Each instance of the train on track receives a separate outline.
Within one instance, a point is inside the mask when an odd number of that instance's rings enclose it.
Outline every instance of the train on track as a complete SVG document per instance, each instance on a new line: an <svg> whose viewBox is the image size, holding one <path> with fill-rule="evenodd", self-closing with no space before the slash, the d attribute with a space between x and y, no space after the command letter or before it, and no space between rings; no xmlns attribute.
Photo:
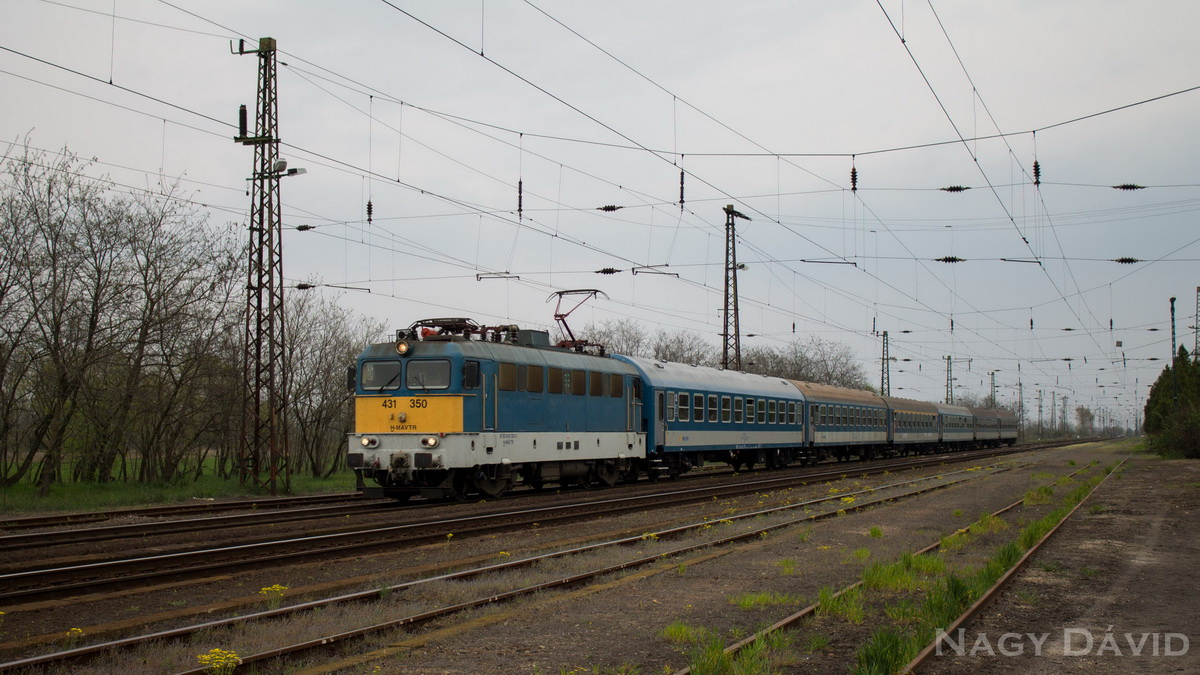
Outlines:
<svg viewBox="0 0 1200 675"><path fill-rule="evenodd" d="M610 485L642 476L672 478L707 462L725 462L736 469L909 454L1015 444L1017 417L1008 410L971 408L878 395L872 392L740 372L605 353L599 350L551 345L548 333L511 326L483 327L466 318L422 320L397 333L395 341L367 346L348 373L348 385L354 393L355 430L349 437L347 460L364 495L404 500L416 494L431 498L502 495L515 485Z"/></svg>

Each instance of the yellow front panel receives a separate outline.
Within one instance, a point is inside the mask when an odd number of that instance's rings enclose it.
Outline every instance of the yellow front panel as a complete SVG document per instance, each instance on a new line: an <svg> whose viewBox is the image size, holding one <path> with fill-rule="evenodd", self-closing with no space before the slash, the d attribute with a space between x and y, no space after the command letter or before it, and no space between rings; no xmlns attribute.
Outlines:
<svg viewBox="0 0 1200 675"><path fill-rule="evenodd" d="M356 400L356 418L355 431L360 434L367 433L454 433L463 431L463 396L418 397L358 396Z"/></svg>

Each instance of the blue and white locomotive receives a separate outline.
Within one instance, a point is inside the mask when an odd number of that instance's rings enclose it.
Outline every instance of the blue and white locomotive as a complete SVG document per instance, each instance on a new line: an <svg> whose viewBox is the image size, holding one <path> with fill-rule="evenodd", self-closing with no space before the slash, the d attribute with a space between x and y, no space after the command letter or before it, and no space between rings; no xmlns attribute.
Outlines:
<svg viewBox="0 0 1200 675"><path fill-rule="evenodd" d="M620 355L608 356L551 346L547 332L522 330L515 326L483 327L466 318L426 319L398 332L394 342L370 345L360 354L349 376L354 395L355 429L349 438L348 465L356 472L358 487L367 495L405 499L417 494L429 497L499 496L518 483L540 489L544 484L611 485L619 480L678 475L706 462L725 462L737 468L761 464L773 469L791 463L873 456L1016 443L1016 418L1010 411L971 409L879 396L871 392Z"/></svg>

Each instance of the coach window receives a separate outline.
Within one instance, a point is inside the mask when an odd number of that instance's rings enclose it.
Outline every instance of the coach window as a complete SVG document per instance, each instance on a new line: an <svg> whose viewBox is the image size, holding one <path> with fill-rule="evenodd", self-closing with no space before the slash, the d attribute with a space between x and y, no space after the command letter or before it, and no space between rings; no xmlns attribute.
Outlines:
<svg viewBox="0 0 1200 675"><path fill-rule="evenodd" d="M406 386L410 389L422 390L445 389L449 388L450 382L450 360L416 360L408 362L406 381Z"/></svg>
<svg viewBox="0 0 1200 675"><path fill-rule="evenodd" d="M609 396L615 398L622 398L624 394L624 385L622 375L613 373L609 375Z"/></svg>
<svg viewBox="0 0 1200 675"><path fill-rule="evenodd" d="M681 421L686 422L690 420L690 394L681 391L678 396L678 420Z"/></svg>
<svg viewBox="0 0 1200 675"><path fill-rule="evenodd" d="M745 405L745 418L747 423L753 424L756 419L756 399L747 397Z"/></svg>
<svg viewBox="0 0 1200 675"><path fill-rule="evenodd" d="M776 401L771 400L767 402L767 423L772 424L776 424Z"/></svg>
<svg viewBox="0 0 1200 675"><path fill-rule="evenodd" d="M707 407L707 420L712 423L716 423L718 420L717 395L713 394L708 395Z"/></svg>
<svg viewBox="0 0 1200 675"><path fill-rule="evenodd" d="M563 388L564 378L564 371L559 368L550 367L548 370L548 392L554 394L562 394L564 390Z"/></svg>
<svg viewBox="0 0 1200 675"><path fill-rule="evenodd" d="M704 405L704 395L698 393L693 395L693 420L696 422L705 422Z"/></svg>
<svg viewBox="0 0 1200 675"><path fill-rule="evenodd" d="M740 397L735 397L733 400L733 419L734 423L742 423L744 418L744 400Z"/></svg>
<svg viewBox="0 0 1200 675"><path fill-rule="evenodd" d="M363 389L376 391L398 389L401 383L402 362L396 361L368 361L363 363L361 380Z"/></svg>
<svg viewBox="0 0 1200 675"><path fill-rule="evenodd" d="M571 385L570 388L571 393L576 396L582 396L586 394L587 384L587 372L582 370L572 370L570 376Z"/></svg>
<svg viewBox="0 0 1200 675"><path fill-rule="evenodd" d="M676 409L677 401L675 392L667 392L666 404L667 416L667 421L676 421Z"/></svg>
<svg viewBox="0 0 1200 675"><path fill-rule="evenodd" d="M543 383L544 379L544 370L543 366L535 365L529 365L526 371L526 391L533 393L541 393L544 387Z"/></svg>
<svg viewBox="0 0 1200 675"><path fill-rule="evenodd" d="M721 423L729 423L731 420L731 398L728 396L721 396Z"/></svg>

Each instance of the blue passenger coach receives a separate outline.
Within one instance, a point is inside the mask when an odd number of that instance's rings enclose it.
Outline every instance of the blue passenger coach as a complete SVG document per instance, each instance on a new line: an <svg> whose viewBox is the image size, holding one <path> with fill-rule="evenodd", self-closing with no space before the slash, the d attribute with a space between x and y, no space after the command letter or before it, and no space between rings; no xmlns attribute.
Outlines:
<svg viewBox="0 0 1200 675"><path fill-rule="evenodd" d="M808 416L807 444L811 450L805 458L818 461L831 454L841 461L847 460L852 454L866 460L887 450L886 407L883 399L873 392L794 380L792 384L802 392L807 402Z"/></svg>
<svg viewBox="0 0 1200 675"><path fill-rule="evenodd" d="M803 449L804 397L791 383L779 378L635 357L616 355L612 358L636 367L644 384L644 429L647 435L647 457L652 475L678 475L705 461L727 462L737 468L758 463L772 467L787 464Z"/></svg>

